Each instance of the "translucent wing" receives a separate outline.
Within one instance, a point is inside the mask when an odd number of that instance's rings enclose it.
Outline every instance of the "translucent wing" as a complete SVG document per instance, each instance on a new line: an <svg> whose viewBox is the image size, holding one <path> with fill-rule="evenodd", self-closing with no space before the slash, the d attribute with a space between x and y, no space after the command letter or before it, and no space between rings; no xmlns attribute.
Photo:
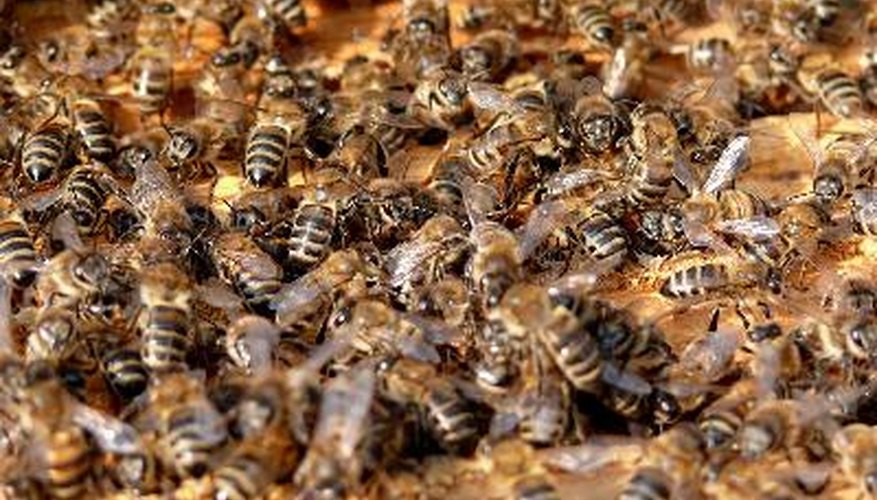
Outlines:
<svg viewBox="0 0 877 500"><path fill-rule="evenodd" d="M439 242L432 241L428 242L422 242L414 240L410 240L400 244L388 252L385 262L385 267L389 276L389 282L391 287L396 288L401 287L415 272L423 270L422 265L433 257L437 255L443 250L444 246Z"/></svg>
<svg viewBox="0 0 877 500"><path fill-rule="evenodd" d="M473 105L477 108L485 112L492 114L501 111L513 113L522 109L520 105L507 93L495 86L480 82L471 82L468 87L469 97Z"/></svg>
<svg viewBox="0 0 877 500"><path fill-rule="evenodd" d="M858 216L863 220L872 221L877 215L877 189L873 188L864 188L856 190L853 194L853 201Z"/></svg>
<svg viewBox="0 0 877 500"><path fill-rule="evenodd" d="M772 218L764 216L756 216L751 218L741 219L733 219L720 221L716 225L716 229L723 233L747 237L757 240L765 240L770 239L779 234L781 229L778 223Z"/></svg>
<svg viewBox="0 0 877 500"><path fill-rule="evenodd" d="M549 448L538 452L538 458L549 469L575 474L585 474L614 463L624 463L639 459L643 452L643 442L634 438L604 438L592 439L586 444L571 446Z"/></svg>
<svg viewBox="0 0 877 500"><path fill-rule="evenodd" d="M722 152L704 184L702 191L708 194L716 194L722 189L732 184L738 173L746 164L748 160L748 151L751 140L748 135L739 135L730 141L726 147Z"/></svg>
<svg viewBox="0 0 877 500"><path fill-rule="evenodd" d="M374 394L376 379L370 367L366 365L357 367L329 382L323 394L317 423L314 432L313 441L332 445L338 459L343 460L352 458L366 428L366 422Z"/></svg>
<svg viewBox="0 0 877 500"><path fill-rule="evenodd" d="M233 290L223 282L217 278L210 278L202 284L196 286L196 294L197 298L212 307L225 310L232 313L238 313L244 309L243 299L239 295L235 294Z"/></svg>
<svg viewBox="0 0 877 500"><path fill-rule="evenodd" d="M611 175L604 171L596 169L590 169L584 168L569 172L561 172L554 174L546 181L544 186L548 197L559 197L566 193L576 189L588 186L596 182L613 179Z"/></svg>
<svg viewBox="0 0 877 500"><path fill-rule="evenodd" d="M689 194L693 194L699 192L700 186L696 175L686 160L680 155L679 155L673 165L673 176L686 190Z"/></svg>
<svg viewBox="0 0 877 500"><path fill-rule="evenodd" d="M471 179L464 179L461 185L463 192L463 199L469 220L473 228L475 228L488 221L489 215L495 211L499 205L499 194L495 188L484 183L475 182Z"/></svg>
<svg viewBox="0 0 877 500"><path fill-rule="evenodd" d="M539 205L532 210L523 226L518 230L517 235L519 243L519 253L521 261L525 261L533 252L558 226L562 225L570 219L570 211L565 203L561 201L549 201Z"/></svg>
<svg viewBox="0 0 877 500"><path fill-rule="evenodd" d="M319 284L306 275L292 283L284 285L272 300L271 303L273 309L276 313L279 323L283 324L283 318L287 318L292 315L299 309L320 297L324 290Z"/></svg>
<svg viewBox="0 0 877 500"><path fill-rule="evenodd" d="M72 412L73 421L87 430L95 439L102 450L112 453L125 454L131 454L136 452L140 449L138 432L134 427L118 419L94 409L86 405L77 403L73 405Z"/></svg>
<svg viewBox="0 0 877 500"><path fill-rule="evenodd" d="M710 381L721 375L732 361L740 342L739 336L733 331L720 330L712 332L690 344L683 352L680 358L680 365L690 371L705 374Z"/></svg>
<svg viewBox="0 0 877 500"><path fill-rule="evenodd" d="M260 316L247 315L239 318L229 327L228 339L233 339L238 345L234 348L244 352L247 358L246 363L251 371L255 374L261 374L271 369L274 350L280 339L280 330L275 323Z"/></svg>
<svg viewBox="0 0 877 500"><path fill-rule="evenodd" d="M418 327L423 334L426 341L435 345L450 345L463 339L463 332L456 328L440 320L426 317L417 314L407 313L401 313L403 318Z"/></svg>
<svg viewBox="0 0 877 500"><path fill-rule="evenodd" d="M85 244L81 237L76 223L69 211L64 211L55 218L52 225L52 236L53 240L61 242L65 249L81 252L85 249Z"/></svg>
<svg viewBox="0 0 877 500"><path fill-rule="evenodd" d="M616 364L607 362L604 365L602 377L605 382L613 386L628 392L640 395L648 395L652 390L651 385L641 377L631 372L620 369Z"/></svg>

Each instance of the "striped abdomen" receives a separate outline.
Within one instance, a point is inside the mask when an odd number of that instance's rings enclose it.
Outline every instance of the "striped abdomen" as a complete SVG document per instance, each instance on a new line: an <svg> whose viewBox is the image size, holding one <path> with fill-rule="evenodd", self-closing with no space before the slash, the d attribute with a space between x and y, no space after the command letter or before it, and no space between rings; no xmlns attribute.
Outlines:
<svg viewBox="0 0 877 500"><path fill-rule="evenodd" d="M284 24L289 28L305 26L307 22L307 17L304 5L300 0L269 0L269 4L274 15L283 20Z"/></svg>
<svg viewBox="0 0 877 500"><path fill-rule="evenodd" d="M166 437L172 456L174 465L178 473L184 476L201 477L209 470L211 457L213 453L221 444L222 435L216 433L216 429L212 428L217 422L210 421L215 415L204 413L204 409L196 405L178 408L169 418L167 424L168 433Z"/></svg>
<svg viewBox="0 0 877 500"><path fill-rule="evenodd" d="M51 123L38 130L27 138L22 149L21 160L22 167L29 180L35 183L45 182L54 176L60 168L66 156L70 138L68 126L58 123Z"/></svg>
<svg viewBox="0 0 877 500"><path fill-rule="evenodd" d="M430 391L425 401L430 430L441 445L443 447L451 451L462 451L473 445L479 434L478 424L469 402L453 389L437 388Z"/></svg>
<svg viewBox="0 0 877 500"><path fill-rule="evenodd" d="M148 372L139 352L129 349L116 349L105 354L102 359L104 375L108 383L117 394L125 399L132 399L140 394L146 389L148 381Z"/></svg>
<svg viewBox="0 0 877 500"><path fill-rule="evenodd" d="M861 89L854 78L841 71L831 69L820 72L816 77L816 85L819 96L823 103L833 114L843 117L851 117L860 113L864 106L864 100Z"/></svg>
<svg viewBox="0 0 877 500"><path fill-rule="evenodd" d="M661 289L661 293L666 296L678 298L701 295L720 290L729 284L728 271L724 264L710 263L704 264L696 264L673 272L667 279Z"/></svg>
<svg viewBox="0 0 877 500"><path fill-rule="evenodd" d="M189 346L189 317L186 311L172 306L159 305L147 308L145 312L146 316L142 334L142 353L143 361L150 370L158 372L181 371L186 370L186 356Z"/></svg>
<svg viewBox="0 0 877 500"><path fill-rule="evenodd" d="M88 491L92 466L92 450L91 445L84 431L78 427L71 427L65 430L55 431L49 436L45 454L47 485L52 498L61 499L74 499L83 497Z"/></svg>
<svg viewBox="0 0 877 500"><path fill-rule="evenodd" d="M29 286L35 280L37 273L37 263L35 249L30 235L21 221L12 218L0 219L0 269L3 275L11 277L12 282L17 286L22 287Z"/></svg>
<svg viewBox="0 0 877 500"><path fill-rule="evenodd" d="M229 500L247 500L255 498L270 484L271 480L264 464L259 458L250 453L240 453L235 455L224 465L217 470L213 476L217 497Z"/></svg>
<svg viewBox="0 0 877 500"><path fill-rule="evenodd" d="M336 223L336 215L334 210L328 206L319 204L306 204L299 206L293 218L291 232L288 242L288 258L293 265L307 269L322 261L330 251Z"/></svg>
<svg viewBox="0 0 877 500"><path fill-rule="evenodd" d="M90 234L98 220L100 212L104 205L106 198L106 192L99 182L86 170L76 170L68 177L65 196L65 204L75 221L81 233Z"/></svg>
<svg viewBox="0 0 877 500"><path fill-rule="evenodd" d="M589 254L596 259L600 260L608 258L623 258L627 253L628 244L625 230L617 224L613 218L602 212L598 211L591 214L578 225L577 232L581 242Z"/></svg>
<svg viewBox="0 0 877 500"><path fill-rule="evenodd" d="M245 152L244 173L248 181L259 187L275 183L283 171L285 166L290 137L289 130L282 126L271 124L256 124L248 135Z"/></svg>
<svg viewBox="0 0 877 500"><path fill-rule="evenodd" d="M78 99L72 105L74 128L83 144L85 153L89 158L107 163L115 157L116 146L109 121L96 101L88 99Z"/></svg>
<svg viewBox="0 0 877 500"><path fill-rule="evenodd" d="M160 112L165 106L172 89L172 66L163 54L139 56L138 64L136 68L132 85L132 92L134 97L138 102L141 113L148 114Z"/></svg>
<svg viewBox="0 0 877 500"><path fill-rule="evenodd" d="M540 339L557 366L571 384L580 390L593 392L600 380L603 369L603 365L598 345L593 337L577 327L577 321L567 324L549 325L539 332Z"/></svg>
<svg viewBox="0 0 877 500"><path fill-rule="evenodd" d="M572 8L571 14L573 26L580 34L584 36L592 43L597 45L612 46L615 36L614 20L606 9L599 5L593 4L586 4L584 5L577 5Z"/></svg>

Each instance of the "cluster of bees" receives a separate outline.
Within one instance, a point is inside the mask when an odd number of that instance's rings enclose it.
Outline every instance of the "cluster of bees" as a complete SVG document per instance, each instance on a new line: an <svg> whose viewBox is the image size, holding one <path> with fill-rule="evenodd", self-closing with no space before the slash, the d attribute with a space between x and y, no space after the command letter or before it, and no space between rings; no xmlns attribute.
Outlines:
<svg viewBox="0 0 877 500"><path fill-rule="evenodd" d="M64 7L70 26L42 33L18 16L49 1L0 1L5 26L0 34L0 176L0 481L4 498L432 498L605 498L589 488L564 491L556 476L581 477L623 464L616 495L621 499L818 497L839 490L862 498L877 495L877 436L872 370L877 356L877 285L870 266L877 223L877 128L870 116L877 103L877 13L866 0L489 0L449 6L447 0L343 4L289 0L88 0ZM775 161L769 175L810 187L769 198L736 182L759 168L749 151L770 136L754 119L780 120L788 138L807 153L810 174ZM368 18L371 8L386 14L373 50L337 60L308 51L316 10L326 25L349 10ZM811 111L820 125L812 132L787 116ZM692 31L721 25L728 37L693 38ZM686 330L680 343L661 326L682 318ZM856 131L824 131L822 122L855 122ZM663 305L654 315L643 301L619 302L619 292ZM214 45L196 44L202 31L213 34Z"/></svg>

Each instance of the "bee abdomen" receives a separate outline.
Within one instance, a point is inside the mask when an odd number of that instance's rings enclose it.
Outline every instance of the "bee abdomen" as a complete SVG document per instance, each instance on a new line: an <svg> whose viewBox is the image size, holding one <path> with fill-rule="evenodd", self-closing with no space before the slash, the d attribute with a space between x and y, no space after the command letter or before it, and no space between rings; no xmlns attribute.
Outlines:
<svg viewBox="0 0 877 500"><path fill-rule="evenodd" d="M301 0L269 0L273 12L280 18L290 27L296 27L305 26L307 22L307 17L304 5L302 4Z"/></svg>
<svg viewBox="0 0 877 500"><path fill-rule="evenodd" d="M542 476L527 476L516 481L513 487L514 493L513 500L560 500L560 495L556 488Z"/></svg>
<svg viewBox="0 0 877 500"><path fill-rule="evenodd" d="M31 181L37 183L47 181L57 172L66 156L69 138L68 131L62 124L51 124L27 138L22 150L22 166L26 174Z"/></svg>
<svg viewBox="0 0 877 500"><path fill-rule="evenodd" d="M214 480L218 497L230 500L246 500L256 498L264 488L267 481L265 468L257 458L246 454L233 456L229 462L218 469L215 474Z"/></svg>
<svg viewBox="0 0 877 500"><path fill-rule="evenodd" d="M554 358L559 369L576 388L585 391L593 391L602 374L602 363L598 347L594 339L583 331L573 330L569 332L547 335L546 343Z"/></svg>
<svg viewBox="0 0 877 500"><path fill-rule="evenodd" d="M705 294L720 290L728 284L727 269L723 265L711 263L696 265L673 272L661 288L661 293L666 296L678 298Z"/></svg>
<svg viewBox="0 0 877 500"><path fill-rule="evenodd" d="M716 411L705 415L703 419L699 422L699 427L704 436L707 448L715 448L720 447L731 442L738 432L742 424L742 420L740 416L733 412L729 411Z"/></svg>
<svg viewBox="0 0 877 500"><path fill-rule="evenodd" d="M605 45L612 43L615 35L614 21L608 12L600 6L592 4L575 6L573 13L573 21L576 28L586 37L596 43Z"/></svg>
<svg viewBox="0 0 877 500"><path fill-rule="evenodd" d="M305 267L310 267L321 261L330 251L336 223L335 214L330 208L316 204L300 206L295 215L289 239L288 257L293 264Z"/></svg>
<svg viewBox="0 0 877 500"><path fill-rule="evenodd" d="M136 78L133 83L133 94L137 99L141 112L145 114L155 113L163 109L170 92L172 84L172 69L165 67L164 63L157 60L152 60L145 63L140 69Z"/></svg>
<svg viewBox="0 0 877 500"><path fill-rule="evenodd" d="M657 468L646 467L638 470L625 486L618 498L620 500L669 500L671 496L670 480L664 472Z"/></svg>
<svg viewBox="0 0 877 500"><path fill-rule="evenodd" d="M137 351L126 349L120 349L109 352L104 356L103 361L106 379L115 392L124 398L129 399L136 397L145 390L148 382L148 371L140 355Z"/></svg>
<svg viewBox="0 0 877 500"><path fill-rule="evenodd" d="M580 224L579 231L588 252L596 259L602 259L619 256L623 257L627 252L627 234L608 214L598 212L592 215Z"/></svg>
<svg viewBox="0 0 877 500"><path fill-rule="evenodd" d="M56 431L50 435L46 456L48 487L53 498L64 499L80 498L87 493L92 466L91 446L85 433L79 427L74 427L67 430Z"/></svg>
<svg viewBox="0 0 877 500"><path fill-rule="evenodd" d="M289 135L287 130L281 126L266 124L257 124L248 136L245 155L245 175L250 182L257 186L263 186L275 182L284 167L289 141Z"/></svg>
<svg viewBox="0 0 877 500"><path fill-rule="evenodd" d="M856 81L848 75L840 71L834 70L828 70L819 74L816 78L820 96L826 106L834 113L841 116L848 117L852 116L862 109L864 104L863 96L860 88Z"/></svg>
<svg viewBox="0 0 877 500"><path fill-rule="evenodd" d="M165 306L151 307L147 312L147 319L143 335L143 361L150 370L163 372L170 371L181 371L187 369L185 360L189 345L188 332L188 315L181 309Z"/></svg>
<svg viewBox="0 0 877 500"><path fill-rule="evenodd" d="M13 282L16 286L25 287L31 284L36 276L37 257L31 238L22 223L12 219L0 220L0 266L4 267L4 273L10 273Z"/></svg>
<svg viewBox="0 0 877 500"><path fill-rule="evenodd" d="M74 113L75 128L82 139L88 157L105 162L113 158L115 153L115 143L112 136L112 131L108 121L96 103L90 102L84 105Z"/></svg>
<svg viewBox="0 0 877 500"><path fill-rule="evenodd" d="M427 402L431 427L442 445L452 450L459 450L469 445L478 435L477 421L467 401L454 391L436 390L430 393Z"/></svg>

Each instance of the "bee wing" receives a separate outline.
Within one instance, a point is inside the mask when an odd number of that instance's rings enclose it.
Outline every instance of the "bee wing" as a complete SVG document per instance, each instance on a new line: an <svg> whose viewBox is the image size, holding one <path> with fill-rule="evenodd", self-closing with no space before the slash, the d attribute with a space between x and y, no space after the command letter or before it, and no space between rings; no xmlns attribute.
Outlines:
<svg viewBox="0 0 877 500"><path fill-rule="evenodd" d="M389 276L389 283L392 288L397 288L402 286L415 271L423 270L422 266L429 259L438 254L442 251L443 247L441 243L433 241L427 242L420 242L413 240L409 240L398 245L389 252L385 260L385 268Z"/></svg>
<svg viewBox="0 0 877 500"><path fill-rule="evenodd" d="M463 332L456 328L440 320L426 317L416 314L408 313L402 313L403 318L418 327L423 334L425 340L431 344L436 345L450 345L460 341L463 337Z"/></svg>
<svg viewBox="0 0 877 500"><path fill-rule="evenodd" d="M702 191L707 194L715 194L733 183L737 175L746 164L748 160L748 153L751 140L748 135L739 135L728 143L704 183Z"/></svg>
<svg viewBox="0 0 877 500"><path fill-rule="evenodd" d="M538 459L546 467L552 470L575 474L584 474L595 471L610 464L633 462L640 458L643 452L643 442L635 438L615 437L604 436L590 439L587 444L550 448L538 451Z"/></svg>
<svg viewBox="0 0 877 500"><path fill-rule="evenodd" d="M131 454L137 452L140 448L140 441L138 432L134 427L112 416L105 414L86 405L75 403L72 409L72 420L85 429L93 436L101 449L105 452L123 454Z"/></svg>
<svg viewBox="0 0 877 500"><path fill-rule="evenodd" d="M52 239L62 242L65 249L71 250L78 252L85 250L86 246L81 237L76 223L69 211L64 211L56 217L52 224Z"/></svg>
<svg viewBox="0 0 877 500"><path fill-rule="evenodd" d="M641 377L631 372L621 369L614 363L610 362L606 362L603 367L602 378L605 382L617 388L634 394L643 395L648 395L652 390L652 386L645 380Z"/></svg>
<svg viewBox="0 0 877 500"><path fill-rule="evenodd" d="M568 172L559 172L549 177L545 184L545 188L549 196L554 197L560 196L575 189L587 186L597 181L606 180L611 180L612 176L603 170L583 168Z"/></svg>
<svg viewBox="0 0 877 500"><path fill-rule="evenodd" d="M284 285L271 302L272 309L276 312L279 324L283 324L283 320L303 306L317 299L323 291L321 286L306 275L292 283Z"/></svg>
<svg viewBox="0 0 877 500"><path fill-rule="evenodd" d="M490 113L494 113L499 110L513 113L522 109L520 105L507 93L496 86L480 82L470 82L468 86L469 98L473 105L481 111Z"/></svg>
<svg viewBox="0 0 877 500"><path fill-rule="evenodd" d="M490 212L498 207L499 203L499 195L495 188L485 183L476 182L468 177L462 180L461 185L463 192L463 200L470 223L473 229L488 221Z"/></svg>
<svg viewBox="0 0 877 500"><path fill-rule="evenodd" d="M312 441L320 443L332 443L337 445L334 450L338 459L348 459L352 457L366 427L366 422L372 402L376 384L375 374L368 364L358 366L351 370L328 382L321 401L318 420L316 424Z"/></svg>
<svg viewBox="0 0 877 500"><path fill-rule="evenodd" d="M781 229L779 225L773 218L764 216L756 216L752 218L723 220L717 223L716 228L719 232L751 238L757 240L767 240L772 238L779 234Z"/></svg>
<svg viewBox="0 0 877 500"><path fill-rule="evenodd" d="M706 247L711 248L721 255L731 255L735 251L727 244L714 232L700 222L691 220L687 218L683 220L683 229L688 240L694 247Z"/></svg>
<svg viewBox="0 0 877 500"><path fill-rule="evenodd" d="M854 204L859 214L874 217L877 213L877 188L862 188L855 191L852 196Z"/></svg>
<svg viewBox="0 0 877 500"><path fill-rule="evenodd" d="M686 190L690 194L699 193L700 188L696 174L691 168L688 162L680 154L674 162L673 169L673 176Z"/></svg>
<svg viewBox="0 0 877 500"><path fill-rule="evenodd" d="M708 334L702 338L690 344L683 352L679 360L680 365L691 371L695 371L704 373L711 377L720 374L731 362L741 341L740 337L732 331L719 330Z"/></svg>
<svg viewBox="0 0 877 500"><path fill-rule="evenodd" d="M571 212L563 201L548 201L540 204L531 211L525 223L517 232L517 236L519 243L519 254L523 263L544 240L551 233L560 225L568 223L571 217Z"/></svg>
<svg viewBox="0 0 877 500"><path fill-rule="evenodd" d="M587 269L567 274L554 281L548 288L549 295L555 295L566 292L582 292L592 290L598 282L603 270L611 266L607 266L598 268L595 265L593 269Z"/></svg>
<svg viewBox="0 0 877 500"><path fill-rule="evenodd" d="M47 192L37 193L27 198L20 204L23 211L34 212L44 212L50 208L59 201L64 192L64 188L58 188Z"/></svg>
<svg viewBox="0 0 877 500"><path fill-rule="evenodd" d="M415 360L433 364L437 364L441 362L441 358L438 352L434 346L426 342L423 338L417 337L406 337L398 338L398 335L395 342L401 354L406 357Z"/></svg>
<svg viewBox="0 0 877 500"><path fill-rule="evenodd" d="M228 286L220 280L216 278L210 278L203 284L197 285L196 290L196 296L209 306L237 313L243 310L243 299L239 296Z"/></svg>

